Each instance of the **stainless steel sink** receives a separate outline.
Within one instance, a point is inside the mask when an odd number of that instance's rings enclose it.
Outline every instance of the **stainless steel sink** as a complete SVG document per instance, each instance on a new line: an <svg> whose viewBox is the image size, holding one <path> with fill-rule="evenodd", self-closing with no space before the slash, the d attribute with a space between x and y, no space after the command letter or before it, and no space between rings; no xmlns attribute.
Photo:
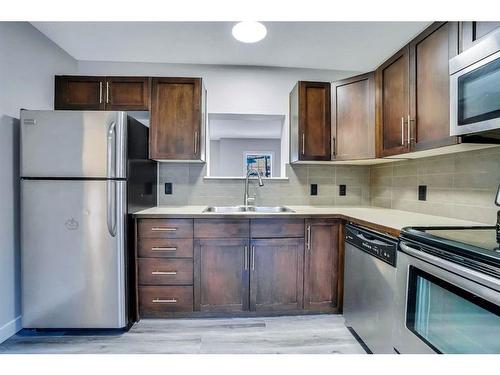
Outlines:
<svg viewBox="0 0 500 375"><path fill-rule="evenodd" d="M251 212L272 213L274 213L295 212L295 211L287 207L283 206L249 206L247 210L247 211Z"/></svg>
<svg viewBox="0 0 500 375"><path fill-rule="evenodd" d="M203 210L203 213L232 213L245 212L247 211L247 207L243 206L209 206Z"/></svg>
<svg viewBox="0 0 500 375"><path fill-rule="evenodd" d="M292 213L296 211L284 206L209 206L203 210L203 213L241 213L245 212L268 213L284 213L288 212Z"/></svg>

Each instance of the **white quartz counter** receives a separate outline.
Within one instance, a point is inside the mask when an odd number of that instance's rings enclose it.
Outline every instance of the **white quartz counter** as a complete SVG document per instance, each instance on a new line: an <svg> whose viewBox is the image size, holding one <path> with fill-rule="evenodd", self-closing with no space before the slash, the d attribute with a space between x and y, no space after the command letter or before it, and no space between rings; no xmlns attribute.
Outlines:
<svg viewBox="0 0 500 375"><path fill-rule="evenodd" d="M240 212L234 213L202 213L206 206L158 206L135 213L135 216L139 218L180 218L247 217L292 217L296 216L309 217L337 217L341 219L348 220L367 225L371 224L378 229L387 231L396 234L403 228L409 226L478 226L486 224L476 222L444 217L391 209L371 207L317 206L287 206L296 212L274 213Z"/></svg>

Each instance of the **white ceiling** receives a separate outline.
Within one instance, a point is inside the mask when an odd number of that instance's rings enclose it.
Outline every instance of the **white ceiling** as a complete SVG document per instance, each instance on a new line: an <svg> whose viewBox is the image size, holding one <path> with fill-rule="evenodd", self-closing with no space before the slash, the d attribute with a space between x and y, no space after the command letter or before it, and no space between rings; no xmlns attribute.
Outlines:
<svg viewBox="0 0 500 375"><path fill-rule="evenodd" d="M209 114L209 134L210 140L218 140L226 138L279 139L281 138L282 130L285 117L282 115L257 115L235 114Z"/></svg>
<svg viewBox="0 0 500 375"><path fill-rule="evenodd" d="M264 22L268 30L267 36L263 41L253 44L247 44L236 41L231 34L231 29L235 22L32 22L33 25L77 60L171 63L269 66L360 71L372 70L426 27L430 22Z"/></svg>

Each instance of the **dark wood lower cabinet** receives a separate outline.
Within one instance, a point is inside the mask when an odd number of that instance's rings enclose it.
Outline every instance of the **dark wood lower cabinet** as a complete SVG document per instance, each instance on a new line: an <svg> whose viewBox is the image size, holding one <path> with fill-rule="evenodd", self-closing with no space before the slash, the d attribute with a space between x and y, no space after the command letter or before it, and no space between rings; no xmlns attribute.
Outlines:
<svg viewBox="0 0 500 375"><path fill-rule="evenodd" d="M312 219L306 221L306 239L304 277L304 308L309 310L330 311L337 311L339 307L338 294L339 270L339 224L338 220L330 219Z"/></svg>
<svg viewBox="0 0 500 375"><path fill-rule="evenodd" d="M272 239L255 239L251 241L250 270L250 310L257 311L296 310L303 308L303 274L304 238L274 238Z"/></svg>
<svg viewBox="0 0 500 375"><path fill-rule="evenodd" d="M249 296L249 241L245 238L241 239L219 238L217 239L196 239L195 244L194 260L195 268L194 274L195 278L194 284L195 294L194 306L196 311L206 311L229 312L248 310Z"/></svg>
<svg viewBox="0 0 500 375"><path fill-rule="evenodd" d="M339 240L340 220L331 218L306 219L293 218L212 219L140 219L136 221L137 236L135 253L137 268L136 281L140 318L185 316L277 315L290 314L319 312L339 312L341 308L342 278L341 272L342 262Z"/></svg>

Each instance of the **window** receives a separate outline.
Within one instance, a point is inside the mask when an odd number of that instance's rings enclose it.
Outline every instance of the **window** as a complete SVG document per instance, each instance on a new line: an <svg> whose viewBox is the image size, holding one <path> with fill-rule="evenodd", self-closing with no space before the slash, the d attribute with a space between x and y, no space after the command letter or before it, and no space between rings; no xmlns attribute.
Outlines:
<svg viewBox="0 0 500 375"><path fill-rule="evenodd" d="M287 157L288 147L284 115L220 114L209 114L207 151L208 157L208 177L241 178L246 176L249 167L259 170L264 178L277 178L284 177L284 164Z"/></svg>

